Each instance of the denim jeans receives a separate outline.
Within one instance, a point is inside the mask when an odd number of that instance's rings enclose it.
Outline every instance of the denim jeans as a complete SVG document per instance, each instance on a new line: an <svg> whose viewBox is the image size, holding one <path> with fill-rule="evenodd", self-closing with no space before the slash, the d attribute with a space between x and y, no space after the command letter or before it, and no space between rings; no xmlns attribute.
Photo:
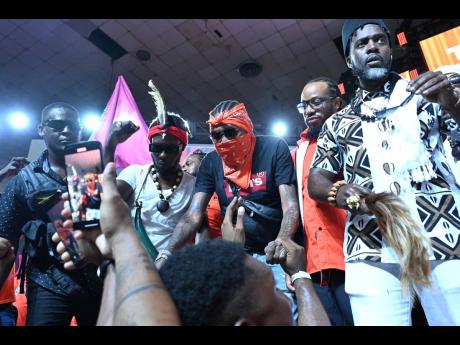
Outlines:
<svg viewBox="0 0 460 345"><path fill-rule="evenodd" d="M328 269L317 273L311 274L314 288L329 318L332 326L353 326L353 317L349 297L345 291L345 276L344 271L333 269Z"/></svg>
<svg viewBox="0 0 460 345"><path fill-rule="evenodd" d="M268 266L271 270L273 274L275 282L275 287L282 292L287 296L291 303L291 308L294 320L297 321L298 317L298 311L296 298L294 293L288 290L286 286L285 277L285 272L279 264L266 264L266 255L256 254L251 254L254 258Z"/></svg>
<svg viewBox="0 0 460 345"><path fill-rule="evenodd" d="M16 326L17 317L18 313L16 308L14 307L12 303L8 303L0 305L0 326Z"/></svg>
<svg viewBox="0 0 460 345"><path fill-rule="evenodd" d="M59 295L36 284L28 281L26 294L27 294L28 305L27 320L26 325L69 326L73 316L75 316L79 326L92 326L96 325L100 304L100 299L94 298L75 298Z"/></svg>

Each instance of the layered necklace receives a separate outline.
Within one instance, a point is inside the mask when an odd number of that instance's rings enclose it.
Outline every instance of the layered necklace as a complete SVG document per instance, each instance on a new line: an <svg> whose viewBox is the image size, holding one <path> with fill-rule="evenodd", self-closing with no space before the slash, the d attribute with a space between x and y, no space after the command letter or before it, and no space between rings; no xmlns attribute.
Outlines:
<svg viewBox="0 0 460 345"><path fill-rule="evenodd" d="M159 179L159 175L155 168L152 168L151 172L155 186L159 192L159 195L160 201L156 204L158 211L162 213L167 211L170 207L169 199L170 199L176 190L180 183L183 175L182 169L178 169L177 174L177 176L175 182L176 182L171 189L171 193L166 197L164 196Z"/></svg>

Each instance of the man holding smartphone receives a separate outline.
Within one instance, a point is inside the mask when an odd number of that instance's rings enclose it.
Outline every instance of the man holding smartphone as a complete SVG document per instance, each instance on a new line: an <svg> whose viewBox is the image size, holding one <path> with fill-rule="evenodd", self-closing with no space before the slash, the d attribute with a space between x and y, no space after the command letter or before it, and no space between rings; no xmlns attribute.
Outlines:
<svg viewBox="0 0 460 345"><path fill-rule="evenodd" d="M55 246L50 239L52 234L56 231L46 211L54 206L51 202L53 193L66 189L65 178L66 174L64 152L66 145L79 142L81 128L78 110L66 103L51 103L43 109L38 132L43 139L47 148L38 159L27 166L14 178L10 181L0 199L0 237L6 238L15 249L22 232L26 239L26 252L29 257L27 268L27 290L28 306L27 325L69 325L72 317L75 316L79 325L95 325L99 308L102 289L101 283L96 274L96 265L86 264L82 269L71 272L65 271L58 256L53 256Z"/></svg>

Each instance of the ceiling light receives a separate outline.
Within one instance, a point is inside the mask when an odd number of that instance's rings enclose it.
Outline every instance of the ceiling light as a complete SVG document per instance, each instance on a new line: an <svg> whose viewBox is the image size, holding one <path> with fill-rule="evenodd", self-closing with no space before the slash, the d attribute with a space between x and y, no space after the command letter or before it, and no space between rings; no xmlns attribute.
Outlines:
<svg viewBox="0 0 460 345"><path fill-rule="evenodd" d="M28 127L30 123L30 121L29 117L25 114L21 112L16 112L10 115L10 124L13 128L18 129L24 129Z"/></svg>
<svg viewBox="0 0 460 345"><path fill-rule="evenodd" d="M277 122L273 125L272 130L273 134L277 135L278 136L285 136L287 132L287 127L285 123L280 121L278 122Z"/></svg>

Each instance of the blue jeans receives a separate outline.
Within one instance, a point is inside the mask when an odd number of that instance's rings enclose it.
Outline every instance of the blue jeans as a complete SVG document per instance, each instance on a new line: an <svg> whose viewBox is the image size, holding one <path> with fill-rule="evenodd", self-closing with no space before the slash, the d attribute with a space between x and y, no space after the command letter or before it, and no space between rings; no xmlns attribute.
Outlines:
<svg viewBox="0 0 460 345"><path fill-rule="evenodd" d="M349 296L345 291L345 275L344 271L333 269L327 269L317 273L311 274L314 287L317 294L331 322L331 326L352 326L354 325Z"/></svg>
<svg viewBox="0 0 460 345"><path fill-rule="evenodd" d="M266 264L266 255L256 254L251 254L254 258L268 266L271 270L274 277L275 283L275 287L279 290L284 293L291 303L291 308L294 320L297 321L298 317L298 311L296 299L295 294L287 289L285 279L285 272L279 264Z"/></svg>
<svg viewBox="0 0 460 345"><path fill-rule="evenodd" d="M5 304L1 304L0 307L0 326L16 326L17 318L17 314L18 316L17 310L13 305L12 303L7 303Z"/></svg>

